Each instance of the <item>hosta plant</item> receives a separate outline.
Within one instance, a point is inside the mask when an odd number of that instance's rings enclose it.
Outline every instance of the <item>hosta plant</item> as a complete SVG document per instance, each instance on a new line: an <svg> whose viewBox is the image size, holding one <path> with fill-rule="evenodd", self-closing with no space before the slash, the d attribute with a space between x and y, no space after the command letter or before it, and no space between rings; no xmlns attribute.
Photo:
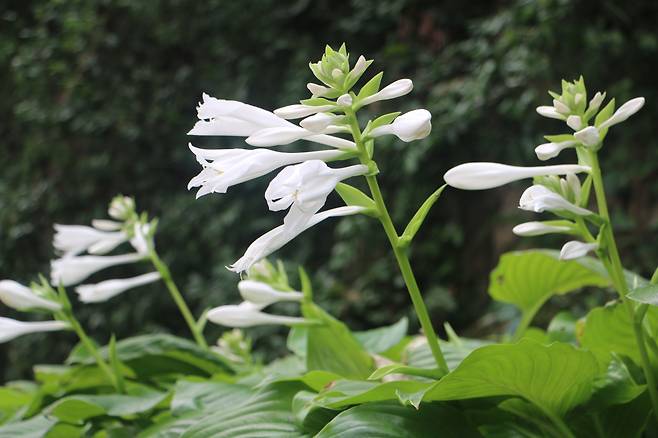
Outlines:
<svg viewBox="0 0 658 438"><path fill-rule="evenodd" d="M505 253L491 275L489 292L493 300L515 307L520 315L482 339L462 338L446 323L444 340L438 337L414 274L410 257L415 237L446 187L435 174L437 187L404 226L394 224L378 182L391 169L380 169L376 161L377 139L391 135L408 144L430 135L432 114L423 109L372 116L372 112L413 91L412 80L402 78L382 87L383 73L370 74L371 59L351 59L344 45L337 50L327 47L322 59L309 65L316 82L308 83L309 98L271 112L245 103L203 95L190 136L243 136L248 147L225 149L204 149L188 145L202 169L187 185L201 195L230 197L229 187L281 170L270 182L263 197L271 211L286 211L281 224L256 239L228 268L234 272L242 303L227 303L194 316L156 248L157 221L138 211L133 198L119 196L110 203L109 219L94 219L90 225L55 225L54 247L57 253L48 279L39 275L29 287L8 279L0 282L0 302L36 317L24 322L0 317L0 343L35 332L66 330L81 340L63 365L34 365L34 381L7 382L0 390L0 437L32 436L251 437L546 437L638 437L658 434L656 373L658 361L658 272L649 280L625 269L618 251L599 162L606 136L643 106L644 98L635 98L618 107L600 91L589 99L583 79L563 83L561 92L551 92L552 106L539 106L538 114L566 123L566 127L534 150L541 161L572 153L574 163L526 167L477 162L460 165L444 174L446 184L459 189L484 190L522 179L535 178L518 203L521 210L552 215L548 220L523 222L511 231L522 237L561 233L568 240L560 251L541 249ZM405 317L387 326L357 333L322 309L322 303L314 300L312 274L266 259L310 228L326 219L364 214L386 234L422 331L411 334ZM156 281L163 285L190 329L189 339L160 334L146 334L125 339L92 340L74 315L77 307L107 300L130 299L131 289ZM556 313L547 327L532 326L537 313L552 297L585 289L615 290L616 298L579 318L566 310ZM250 327L268 324L288 326L287 355L263 364L251 352ZM131 278L88 280L104 269L122 264L138 264L143 272ZM203 332L208 322L229 328L219 339L207 339ZM346 205L322 209L335 191ZM300 150L269 149L299 141Z"/></svg>

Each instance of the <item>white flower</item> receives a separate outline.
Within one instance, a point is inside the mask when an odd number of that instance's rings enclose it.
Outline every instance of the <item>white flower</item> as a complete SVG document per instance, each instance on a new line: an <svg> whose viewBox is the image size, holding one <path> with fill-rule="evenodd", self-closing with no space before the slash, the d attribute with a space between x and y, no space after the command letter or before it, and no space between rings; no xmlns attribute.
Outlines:
<svg viewBox="0 0 658 438"><path fill-rule="evenodd" d="M533 211L539 213L547 210L550 211L561 210L568 211L577 215L586 216L593 213L588 210L574 205L558 194L541 185L533 185L524 191L519 202L519 208L524 210Z"/></svg>
<svg viewBox="0 0 658 438"><path fill-rule="evenodd" d="M92 226L98 230L105 231L116 231L122 229L123 223L111 220L101 219L93 219L92 222Z"/></svg>
<svg viewBox="0 0 658 438"><path fill-rule="evenodd" d="M56 286L60 284L66 287L78 283L82 281L94 273L112 266L137 262L144 258L144 254L135 253L130 254L111 256L75 256L58 259L51 262L51 283Z"/></svg>
<svg viewBox="0 0 658 438"><path fill-rule="evenodd" d="M331 124L335 122L338 117L331 113L318 113L304 119L300 122L300 126L305 129L312 132L317 133L321 133L325 131Z"/></svg>
<svg viewBox="0 0 658 438"><path fill-rule="evenodd" d="M61 252L66 256L73 256L86 251L90 253L99 255L108 253L119 245L127 240L127 236L124 232L120 231L111 232L99 230L88 226L76 225L68 225L54 224L55 233L53 243L54 248Z"/></svg>
<svg viewBox="0 0 658 438"><path fill-rule="evenodd" d="M544 161L558 156L561 151L567 148L576 146L576 141L568 140L566 141L545 143L540 145L535 148L535 152L539 160Z"/></svg>
<svg viewBox="0 0 658 438"><path fill-rule="evenodd" d="M144 224L138 222L134 226L134 236L130 240L131 244L138 254L144 256L148 255L149 251L149 238L150 226L148 223Z"/></svg>
<svg viewBox="0 0 658 438"><path fill-rule="evenodd" d="M274 114L279 117L283 119L297 119L306 117L316 113L321 112L329 111L335 109L335 105L312 105L294 104L283 107L274 110Z"/></svg>
<svg viewBox="0 0 658 438"><path fill-rule="evenodd" d="M529 237L530 236L537 236L552 233L562 233L571 231L570 227L550 225L542 222L532 221L534 222L528 222L516 225L513 229L513 233L519 236Z"/></svg>
<svg viewBox="0 0 658 438"><path fill-rule="evenodd" d="M116 279L104 281L96 284L85 284L78 286L75 290L79 296L80 301L86 303L102 302L107 300L130 289L157 281L162 276L157 272L152 272L130 278L122 279Z"/></svg>
<svg viewBox="0 0 658 438"><path fill-rule="evenodd" d="M365 57L360 55L355 64L354 67L350 72L350 76L354 78L359 77L363 74L369 65L369 64Z"/></svg>
<svg viewBox="0 0 658 438"><path fill-rule="evenodd" d="M599 143L600 139L600 135L599 130L593 126L589 126L579 131L574 133L574 137L581 143L586 146L594 146Z"/></svg>
<svg viewBox="0 0 658 438"><path fill-rule="evenodd" d="M228 269L234 272L239 272L246 271L257 262L268 256L288 243L304 231L313 226L328 218L358 214L364 211L363 207L347 206L326 210L311 217L309 221L298 228L294 230L288 229L283 225L278 226L256 239L247 249L243 256L232 265Z"/></svg>
<svg viewBox="0 0 658 438"><path fill-rule="evenodd" d="M325 204L327 197L335 188L338 182L351 177L365 174L368 170L367 166L357 165L341 168L331 168L321 160L310 160L302 163L284 168L270 183L265 192L265 197L271 211L278 211L290 208L284 220L285 227L297 228L310 219Z"/></svg>
<svg viewBox="0 0 658 438"><path fill-rule="evenodd" d="M574 115L570 115L572 116L568 116L566 120L566 124L575 131L577 131L581 129L582 125L582 121L580 116Z"/></svg>
<svg viewBox="0 0 658 438"><path fill-rule="evenodd" d="M318 134L295 125L292 125L288 127L283 127L267 128L256 132L245 140L248 144L258 147L269 147L279 145L285 145L295 141L303 139L313 141L341 149L356 149L354 142L325 134L330 133L339 132L340 129L330 131L326 129L323 134Z"/></svg>
<svg viewBox="0 0 658 438"><path fill-rule="evenodd" d="M388 134L393 134L405 142L409 142L427 137L431 131L431 113L424 109L418 109L406 113L398 117L390 124L375 128L369 135L375 137Z"/></svg>
<svg viewBox="0 0 658 438"><path fill-rule="evenodd" d="M599 129L605 129L622 122L626 120L642 108L646 100L642 97L638 97L628 101L618 108L612 116L598 126Z"/></svg>
<svg viewBox="0 0 658 438"><path fill-rule="evenodd" d="M244 302L239 305L227 305L218 307L210 310L207 314L208 320L216 324L236 328L241 328L267 324L284 325L292 325L306 322L305 318L274 315L265 313L260 311L260 307L247 302Z"/></svg>
<svg viewBox="0 0 658 438"><path fill-rule="evenodd" d="M244 300L253 304L261 306L267 306L274 303L282 301L301 301L303 298L303 293L296 291L283 291L277 290L268 284L259 281L249 280L243 280L238 283L238 289L241 295Z"/></svg>
<svg viewBox="0 0 658 438"><path fill-rule="evenodd" d="M344 94L339 97L338 97L337 101L338 105L345 107L349 107L352 105L353 101L352 96L348 94Z"/></svg>
<svg viewBox="0 0 658 438"><path fill-rule="evenodd" d="M203 170L195 177L191 179L188 185L188 189L195 187L201 187L195 196L198 198L209 193L225 193L229 187L267 174L283 166L310 160L330 160L340 157L344 152L337 150L331 150L295 153L286 153L263 149L250 150L244 149L201 149L190 145L190 149L196 156L198 162L203 166Z"/></svg>
<svg viewBox="0 0 658 438"><path fill-rule="evenodd" d="M588 252L598 249L598 243L585 243L577 241L568 241L562 248L559 255L560 260L571 260L579 258L585 256Z"/></svg>
<svg viewBox="0 0 658 438"><path fill-rule="evenodd" d="M53 301L41 297L37 295L29 288L13 280L2 280L0 283L0 301L6 305L17 310L38 309L46 309L54 312L61 309L61 305Z"/></svg>
<svg viewBox="0 0 658 438"><path fill-rule="evenodd" d="M589 103L588 112L591 111L596 111L601 105L605 98L606 94L606 93L597 92L590 101Z"/></svg>
<svg viewBox="0 0 658 438"><path fill-rule="evenodd" d="M560 120L566 120L566 116L558 111L552 106L540 106L536 108L537 113L545 117L552 118Z"/></svg>
<svg viewBox="0 0 658 438"><path fill-rule="evenodd" d="M572 111L571 110L567 105L556 99L553 99L553 105L554 109L560 113L565 114L565 115L570 113Z"/></svg>
<svg viewBox="0 0 658 438"><path fill-rule="evenodd" d="M307 83L307 88L311 93L314 96L320 97L325 95L331 91L331 89L325 86L313 83Z"/></svg>
<svg viewBox="0 0 658 438"><path fill-rule="evenodd" d="M18 321L10 318L0 317L0 343L4 343L23 335L33 333L55 331L64 330L69 328L68 324L62 321L50 321L28 322Z"/></svg>
<svg viewBox="0 0 658 438"><path fill-rule="evenodd" d="M450 186L461 189L468 190L477 190L488 189L504 185L514 181L537 176L554 175L559 175L571 173L589 172L591 168L587 166L573 165L540 166L532 167L527 167L511 166L498 163L484 162L474 162L459 165L451 169L444 175L444 179Z"/></svg>
<svg viewBox="0 0 658 438"><path fill-rule="evenodd" d="M371 104L378 101L392 99L403 96L411 92L413 88L413 82L409 79L400 79L390 84L371 96L369 96L358 102L359 106L363 106Z"/></svg>

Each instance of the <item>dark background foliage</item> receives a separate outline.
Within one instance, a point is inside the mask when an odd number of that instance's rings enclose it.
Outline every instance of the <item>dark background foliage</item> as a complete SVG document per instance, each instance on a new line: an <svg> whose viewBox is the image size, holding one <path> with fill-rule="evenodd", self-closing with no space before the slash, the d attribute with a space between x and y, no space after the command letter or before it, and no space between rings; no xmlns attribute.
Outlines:
<svg viewBox="0 0 658 438"><path fill-rule="evenodd" d="M374 113L425 107L433 113L433 134L427 139L409 144L388 140L380 142L377 152L383 188L400 227L429 193L442 183L443 172L464 161L498 161L522 165L537 164L532 151L544 134L559 133L562 125L535 115L534 107L550 102L545 90L559 88L559 79L585 75L590 91L605 90L621 102L640 94L648 99L644 110L610 135L602 162L626 264L647 276L658 262L654 236L658 225L657 197L658 143L656 139L658 47L658 3L650 0L621 3L610 0L474 1L449 0L253 1L4 0L0 17L0 277L27 282L50 270L52 223L85 223L104 214L107 202L117 193L135 195L140 208L162 218L157 244L197 315L205 308L237 300L236 277L224 269L255 238L281 219L268 211L262 197L267 177L197 201L184 186L199 168L186 146L201 92L273 109L308 96L304 84L312 79L306 63L320 57L325 42L336 46L345 41L353 55L363 54L376 60L368 75L385 69L385 83L407 76L416 83L413 95L397 102L386 102L369 109ZM529 217L515 208L523 184L484 192L446 191L413 246L413 261L436 325L448 320L458 331L474 334L506 314L490 310L487 295L488 274L503 250L541 245L559 247L560 239L515 239L510 226ZM367 218L349 218L320 225L276 254L294 267L302 262L313 275L321 304L357 330L389 323L410 312L409 301L384 237ZM164 289L157 286L139 289L101 305L78 307L81 318L100 342L114 332L120 337L143 332L166 331L186 335L184 324ZM26 337L0 347L0 380L29 376L31 364L62 361L75 339L65 334ZM281 351L283 336L262 337L276 328L251 331L263 351ZM213 139L198 145L236 146L241 139ZM559 301L555 306L573 306L583 295ZM135 267L116 270L100 277L139 271ZM555 162L574 160L567 152ZM214 337L221 331L213 327L208 333ZM18 316L3 307L2 315Z"/></svg>

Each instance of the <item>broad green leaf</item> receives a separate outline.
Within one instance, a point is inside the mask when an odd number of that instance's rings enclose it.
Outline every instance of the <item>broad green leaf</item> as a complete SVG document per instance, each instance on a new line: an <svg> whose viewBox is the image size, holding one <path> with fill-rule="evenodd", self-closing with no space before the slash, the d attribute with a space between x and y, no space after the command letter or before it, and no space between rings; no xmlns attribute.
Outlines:
<svg viewBox="0 0 658 438"><path fill-rule="evenodd" d="M405 316L396 323L392 325L359 332L354 332L353 334L357 341L370 353L382 353L397 345L405 338L408 328L408 321Z"/></svg>
<svg viewBox="0 0 658 438"><path fill-rule="evenodd" d="M20 418L20 414L24 412L34 397L37 390L37 388L32 384L20 382L15 382L4 387L0 387L0 424L1 424L9 420L16 415Z"/></svg>
<svg viewBox="0 0 658 438"><path fill-rule="evenodd" d="M559 261L549 251L535 250L505 253L501 258L498 265L491 274L489 289L490 295L496 300L513 304L520 308L524 312L534 312L547 300L554 295L565 294L585 286L605 286L610 283L607 277L583 266L577 261Z"/></svg>
<svg viewBox="0 0 658 438"><path fill-rule="evenodd" d="M530 341L522 341L516 344L502 344L486 346L473 351L456 369L428 389L422 401L455 400L497 396L513 396L522 397L544 411L560 416L589 399L594 389L594 380L605 371L593 353L577 349L569 344L556 343L546 346Z"/></svg>
<svg viewBox="0 0 658 438"><path fill-rule="evenodd" d="M627 296L630 299L634 301L655 306L658 306L658 285L654 284L650 285L633 289Z"/></svg>
<svg viewBox="0 0 658 438"><path fill-rule="evenodd" d="M292 406L293 413L297 421L305 432L315 435L330 421L338 414L339 411L318 407L314 400L317 395L315 392L307 391L300 391L293 397Z"/></svg>
<svg viewBox="0 0 658 438"><path fill-rule="evenodd" d="M358 189L354 187L344 183L338 183L336 186L336 190L347 206L358 206L363 207L367 209L372 212L376 211L376 206L373 200L364 193Z"/></svg>
<svg viewBox="0 0 658 438"><path fill-rule="evenodd" d="M0 438L41 438L45 436L57 422L57 420L43 415L39 415L28 420L4 425L5 426L0 427Z"/></svg>
<svg viewBox="0 0 658 438"><path fill-rule="evenodd" d="M577 320L571 313L564 311L555 315L549 324L547 331L547 340L550 342L555 342L576 343L576 326Z"/></svg>
<svg viewBox="0 0 658 438"><path fill-rule="evenodd" d="M407 395L421 393L428 389L434 382L423 382L415 380L402 380L386 382L382 383L369 381L345 380L339 380L324 391L319 394L315 401L321 406L334 409L338 409L353 405L374 402L398 400L404 403L416 404L411 402Z"/></svg>
<svg viewBox="0 0 658 438"><path fill-rule="evenodd" d="M346 325L331 316L313 303L303 303L302 310L304 317L308 319L321 321L322 325L308 327L306 363L308 370L324 370L338 374L346 378L365 379L373 372L373 360L355 338Z"/></svg>
<svg viewBox="0 0 658 438"><path fill-rule="evenodd" d="M255 393L248 399L234 404L225 409L218 410L198 421L183 433L182 438L220 438L249 437L288 438L305 437L306 435L296 423L292 408L292 400L295 394L304 388L300 384L280 383L268 386Z"/></svg>
<svg viewBox="0 0 658 438"><path fill-rule="evenodd" d="M306 355L307 336L308 332L306 327L292 327L289 331L286 344L287 347L290 351L301 357L307 356Z"/></svg>
<svg viewBox="0 0 658 438"><path fill-rule="evenodd" d="M625 363L617 357L613 356L604 375L600 376L595 382L595 391L588 405L598 408L627 403L633 400L646 391L646 385L637 385Z"/></svg>
<svg viewBox="0 0 658 438"><path fill-rule="evenodd" d="M458 341L440 342L440 345L449 369L454 369L470 354L475 350L486 345L490 345L490 342L476 339L460 338ZM429 369L434 369L436 366L436 362L428 345L424 338L417 338L417 340L411 342L408 346L405 354L406 358L404 362L410 366Z"/></svg>
<svg viewBox="0 0 658 438"><path fill-rule="evenodd" d="M480 437L481 435L460 410L441 404L430 404L422 406L419 410L392 403L371 403L350 408L339 414L320 431L315 438L328 438L332 437L351 438L373 437L382 438L418 438L453 437L457 438Z"/></svg>
<svg viewBox="0 0 658 438"><path fill-rule="evenodd" d="M209 381L194 382L194 381L181 380L176 383L173 398L171 404L171 410L174 415L178 416L190 412L198 412L211 409L215 410L219 410L228 408L232 405L245 400L252 395L253 391L248 386L221 382Z"/></svg>
<svg viewBox="0 0 658 438"><path fill-rule="evenodd" d="M357 96L357 101L361 100L374 94L378 92L381 82L383 76L383 72L380 72L368 81L360 90Z"/></svg>
<svg viewBox="0 0 658 438"><path fill-rule="evenodd" d="M578 436L591 436L591 432L595 430L599 431L598 437L603 438L640 438L643 434L651 413L651 405L648 393L644 393L643 395L634 399L630 402L625 404L610 406L604 409L580 415L573 415L569 424L574 432Z"/></svg>
<svg viewBox="0 0 658 438"><path fill-rule="evenodd" d="M393 374L398 374L422 377L433 379L438 379L445 375L443 371L437 368L431 369L414 367L410 367L402 364L392 364L379 368L369 376L368 380L378 380L386 376Z"/></svg>
<svg viewBox="0 0 658 438"><path fill-rule="evenodd" d="M443 191L447 187L446 183L429 196L420 207L409 222L404 231L400 239L402 244L409 244L413 239L419 230L431 208L438 199Z"/></svg>

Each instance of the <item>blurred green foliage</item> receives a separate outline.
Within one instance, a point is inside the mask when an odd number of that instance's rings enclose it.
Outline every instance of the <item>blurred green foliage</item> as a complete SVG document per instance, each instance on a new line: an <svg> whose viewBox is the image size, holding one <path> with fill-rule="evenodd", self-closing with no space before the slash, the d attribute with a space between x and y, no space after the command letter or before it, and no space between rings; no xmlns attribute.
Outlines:
<svg viewBox="0 0 658 438"><path fill-rule="evenodd" d="M368 75L385 69L384 84L404 76L414 80L415 92L400 102L383 102L370 109L379 113L425 106L433 113L432 136L412 145L391 140L380 141L377 152L384 192L401 227L425 198L442 183L442 174L453 165L470 160L537 164L532 148L562 127L535 114L534 107L550 102L544 91L583 73L591 90L606 90L620 102L639 95L647 97L645 109L608 138L603 164L623 253L628 266L650 274L658 262L658 250L650 237L657 231L658 147L655 133L658 99L655 71L658 67L658 3L650 0L624 3L588 0L488 1L353 0L344 2L324 0L262 0L250 2L174 0L143 2L124 0L4 0L0 20L0 277L27 282L48 271L53 223L85 223L104 214L107 203L117 192L136 196L139 207L161 217L158 246L197 315L206 307L236 300L236 277L223 267L237 259L252 240L281 219L268 211L262 197L267 177L197 201L184 187L199 168L186 146L186 133L196 120L195 105L202 92L273 109L308 97L304 84L312 79L306 63L319 57L325 43L347 43L352 53L376 59ZM558 245L555 238L516 240L510 226L525 216L514 208L522 185L486 192L445 191L413 247L413 260L436 325L447 319L458 329L468 328L487 311L487 276L502 251L518 246ZM323 223L276 254L284 259L304 264L315 277L319 301L356 330L389 323L410 312L410 303L382 233L374 233L366 217ZM165 290L154 286L138 290L101 305L80 307L81 318L98 338L167 330L184 335L185 328ZM28 376L30 365L37 362L59 362L74 341L71 335L31 336L0 348L0 377ZM198 146L236 146L240 139L193 139ZM256 339L256 347L280 348L283 338ZM573 161L567 152L558 161Z"/></svg>

